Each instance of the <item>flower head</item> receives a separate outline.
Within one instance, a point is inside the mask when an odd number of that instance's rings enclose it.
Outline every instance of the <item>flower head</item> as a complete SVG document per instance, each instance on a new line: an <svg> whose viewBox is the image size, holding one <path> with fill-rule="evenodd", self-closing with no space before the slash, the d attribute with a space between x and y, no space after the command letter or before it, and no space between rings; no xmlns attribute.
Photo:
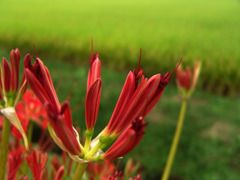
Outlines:
<svg viewBox="0 0 240 180"><path fill-rule="evenodd" d="M39 152L35 151L34 150L31 154L26 157L27 159L28 164L31 169L31 170L33 174L34 178L33 180L41 180L43 176L43 174L44 168L47 162L48 158L46 153Z"/></svg>
<svg viewBox="0 0 240 180"><path fill-rule="evenodd" d="M163 75L159 74L155 75L148 79L144 76L142 68L141 70L138 65L138 69L133 71L134 72L130 71L128 75L117 103L114 110L110 120L103 134L106 136L113 134L118 137L133 121L141 116L144 118L151 110L155 105L161 97L164 90L170 79L172 73L168 72L167 74ZM140 64L140 59L139 62Z"/></svg>
<svg viewBox="0 0 240 180"><path fill-rule="evenodd" d="M65 102L61 105L59 101L53 85L53 83L48 70L41 60L37 57L35 62L32 66L31 62L31 58L26 60L24 63L25 64L25 68L24 72L28 83L31 88L42 104L47 112L49 119L50 123L49 127L51 135L56 143L64 150L74 155L81 155L81 150L77 132L72 125L72 121L70 107L69 103Z"/></svg>
<svg viewBox="0 0 240 180"><path fill-rule="evenodd" d="M8 169L9 167L8 174L8 178L9 180L11 179L15 179L15 177L19 168L23 161L24 160L23 153L26 150L22 147L19 147L19 148L10 152L8 156Z"/></svg>
<svg viewBox="0 0 240 180"><path fill-rule="evenodd" d="M192 73L189 67L187 66L185 71L183 71L181 65L180 66L177 70L177 74L176 78L177 82L177 85L181 92L182 92L183 96L188 97L191 95L194 90L195 89L198 78L200 72L201 64L198 62L196 62L194 67L193 74Z"/></svg>
<svg viewBox="0 0 240 180"><path fill-rule="evenodd" d="M22 77L22 81L20 87L19 84L19 71L20 57L20 53L18 49L14 50L12 50L10 54L10 65L9 63L5 57L2 58L2 66L0 63L0 110L3 115L10 121L15 128L17 128L22 135L24 139L25 146L28 148L28 144L26 135L22 126L16 114L15 108L26 88L27 83L24 76ZM24 59L28 58L27 54Z"/></svg>

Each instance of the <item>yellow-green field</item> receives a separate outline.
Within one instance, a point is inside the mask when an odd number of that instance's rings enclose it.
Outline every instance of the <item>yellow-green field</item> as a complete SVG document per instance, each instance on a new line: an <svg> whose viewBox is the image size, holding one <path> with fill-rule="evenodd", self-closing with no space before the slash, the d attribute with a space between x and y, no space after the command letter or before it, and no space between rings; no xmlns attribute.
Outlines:
<svg viewBox="0 0 240 180"><path fill-rule="evenodd" d="M149 75L158 72L165 72L173 68L180 58L183 58L183 65L189 64L192 65L195 60L202 61L202 71L200 81L200 85L204 88L219 93L232 93L240 88L240 73L239 69L240 65L240 22L239 18L240 10L240 1L236 0L223 0L219 1L215 0L208 1L176 0L166 0L158 1L154 0L146 1L98 1L94 0L90 1L80 1L50 0L52 1L40 0L35 1L25 0L20 1L14 0L0 1L0 47L7 49L19 47L23 51L33 51L32 43L35 43L38 53L45 57L53 57L74 62L82 63L87 62L90 51L91 35L94 40L94 50L100 52L100 56L102 60L103 64L121 69L128 67L132 68L137 65L137 61L139 53L139 48L143 48L142 66Z"/></svg>

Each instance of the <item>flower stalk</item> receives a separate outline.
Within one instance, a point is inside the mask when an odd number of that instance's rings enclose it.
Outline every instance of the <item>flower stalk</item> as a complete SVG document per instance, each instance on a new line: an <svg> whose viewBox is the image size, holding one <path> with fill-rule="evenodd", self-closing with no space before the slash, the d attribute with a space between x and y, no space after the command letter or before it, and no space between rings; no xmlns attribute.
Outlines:
<svg viewBox="0 0 240 180"><path fill-rule="evenodd" d="M6 164L7 158L9 147L9 139L11 126L9 121L4 117L3 127L2 134L1 146L0 153L0 180L3 180L5 175L6 169Z"/></svg>
<svg viewBox="0 0 240 180"><path fill-rule="evenodd" d="M87 168L88 164L89 163L78 163L77 167L73 176L72 180L81 180L83 175Z"/></svg>
<svg viewBox="0 0 240 180"><path fill-rule="evenodd" d="M87 153L89 151L91 140L93 135L93 131L95 130L91 129L93 130L86 130L85 135L86 137L84 147L84 149Z"/></svg>
<svg viewBox="0 0 240 180"><path fill-rule="evenodd" d="M177 127L175 132L174 139L173 139L171 147L165 168L163 173L162 180L168 180L171 169L174 159L177 149L179 141L181 134L182 128L184 121L185 114L186 110L187 102L187 98L184 98L182 102L181 109L179 116Z"/></svg>

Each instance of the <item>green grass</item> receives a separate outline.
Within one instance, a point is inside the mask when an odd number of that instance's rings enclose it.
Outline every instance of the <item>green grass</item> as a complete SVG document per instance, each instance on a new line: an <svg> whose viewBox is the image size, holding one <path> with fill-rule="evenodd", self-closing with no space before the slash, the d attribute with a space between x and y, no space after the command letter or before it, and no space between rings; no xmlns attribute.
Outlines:
<svg viewBox="0 0 240 180"><path fill-rule="evenodd" d="M240 103L239 99L234 99L212 95L199 90L194 93L187 107L187 111L183 130L178 150L171 174L171 179L188 180L230 180L239 178L240 160L239 152L240 146L240 134L239 130L240 108ZM123 158L123 162L132 157L141 163L143 167L142 174L145 179L160 179L166 160L174 133L180 109L181 99L175 87L168 85L160 101L146 119L150 123L146 128L146 133L138 146L130 154ZM73 119L77 127L78 125L83 133L85 129L84 104L86 89L86 83L88 68L79 66L74 66L66 62L60 62L55 59L51 59L48 61L44 61L48 68L52 76L60 101L64 100L72 90L74 93L70 101L72 109L79 107L77 111L73 112ZM110 69L103 67L102 72L102 92L100 108L97 123L95 129L95 135L105 127L110 118L116 103L127 74L127 72L120 73ZM0 50L0 57L9 55L4 51ZM73 91L74 84L76 84L76 88Z"/></svg>
<svg viewBox="0 0 240 180"><path fill-rule="evenodd" d="M55 0L49 1L43 0L34 1L24 0L22 1L11 0L0 2L0 46L7 49L19 47L25 51L32 51L32 43L34 42L40 55L45 55L78 63L85 63L89 56L90 48L90 37L92 36L94 40L94 50L99 51L102 62L110 67L116 67L120 69L136 66L140 47L143 48L143 53L142 64L145 70L149 75L160 71L165 72L173 68L182 56L184 66L188 64L192 65L195 60L201 60L203 65L200 81L200 86L207 90L222 93L230 94L237 91L240 87L239 83L240 75L239 67L240 65L240 32L239 34L240 24L239 18L240 10L240 2L237 0L213 0L209 1L205 0L201 1L183 0L178 1L174 0L167 1L167 0L158 1L154 0L146 1L112 1L108 0L100 1L93 0L88 2Z"/></svg>

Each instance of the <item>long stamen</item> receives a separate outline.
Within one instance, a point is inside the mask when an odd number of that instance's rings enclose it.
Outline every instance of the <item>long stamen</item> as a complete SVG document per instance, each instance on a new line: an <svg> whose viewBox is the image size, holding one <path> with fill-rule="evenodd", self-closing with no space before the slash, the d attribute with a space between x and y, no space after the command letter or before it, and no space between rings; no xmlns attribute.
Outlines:
<svg viewBox="0 0 240 180"><path fill-rule="evenodd" d="M91 55L93 58L93 39L91 35Z"/></svg>
<svg viewBox="0 0 240 180"><path fill-rule="evenodd" d="M38 56L38 55L34 44L33 42L33 46L36 56L37 58Z"/></svg>
<svg viewBox="0 0 240 180"><path fill-rule="evenodd" d="M175 68L168 76L169 77L175 72L180 65L182 60L182 57L179 62Z"/></svg>
<svg viewBox="0 0 240 180"><path fill-rule="evenodd" d="M140 53L138 65L137 72L138 73L140 68L140 64L142 53L142 48L140 48Z"/></svg>

